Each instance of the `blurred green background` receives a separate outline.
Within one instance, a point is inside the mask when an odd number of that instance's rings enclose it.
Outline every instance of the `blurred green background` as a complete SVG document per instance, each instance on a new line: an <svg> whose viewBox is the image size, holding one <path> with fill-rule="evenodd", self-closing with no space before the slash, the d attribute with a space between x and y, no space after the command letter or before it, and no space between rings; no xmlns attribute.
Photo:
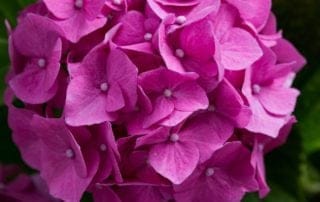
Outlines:
<svg viewBox="0 0 320 202"><path fill-rule="evenodd" d="M273 11L276 15L278 19L278 27L283 30L284 36L292 42L303 54L307 58L308 64L296 79L295 86L302 91L295 114L299 122L295 126L289 138L287 144L276 150L266 156L267 179L272 191L263 201L270 202L320 202L320 88L320 0L273 0ZM4 77L9 65L7 50L7 36L5 27L2 22L7 18L14 26L16 16L21 9L35 0L0 0L0 20L1 24L0 29L0 163L17 163L26 168L23 163L17 150L11 140L10 135L10 131L7 125L7 112L6 108L3 104L2 97L5 86ZM250 194L243 200L247 202L255 202L260 201L255 194Z"/></svg>

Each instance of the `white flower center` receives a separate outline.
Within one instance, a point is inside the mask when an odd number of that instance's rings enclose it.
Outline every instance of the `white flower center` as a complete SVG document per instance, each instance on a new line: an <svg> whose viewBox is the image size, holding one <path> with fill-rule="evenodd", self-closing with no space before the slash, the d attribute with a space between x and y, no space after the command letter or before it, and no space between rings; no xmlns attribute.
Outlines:
<svg viewBox="0 0 320 202"><path fill-rule="evenodd" d="M81 9L83 6L83 0L75 0L75 3L74 4L76 8Z"/></svg>
<svg viewBox="0 0 320 202"><path fill-rule="evenodd" d="M42 58L38 59L38 63L37 61L39 67L43 68L44 67L46 66L46 60Z"/></svg>
<svg viewBox="0 0 320 202"><path fill-rule="evenodd" d="M183 50L181 49L176 49L175 53L177 57L182 58L183 58L185 54Z"/></svg>
<svg viewBox="0 0 320 202"><path fill-rule="evenodd" d="M254 84L253 87L252 85L253 93L257 94L260 93L261 89L261 86L257 84Z"/></svg>
<svg viewBox="0 0 320 202"><path fill-rule="evenodd" d="M70 159L74 157L74 155L75 155L73 150L71 149L67 149L65 152L66 157L70 158Z"/></svg>
<svg viewBox="0 0 320 202"><path fill-rule="evenodd" d="M112 0L113 4L117 5L121 5L122 1L120 0Z"/></svg>
<svg viewBox="0 0 320 202"><path fill-rule="evenodd" d="M171 97L172 95L172 91L169 89L165 89L163 94L164 94L165 97Z"/></svg>
<svg viewBox="0 0 320 202"><path fill-rule="evenodd" d="M101 152L102 151L106 151L107 149L106 145L105 144L101 144L100 147Z"/></svg>
<svg viewBox="0 0 320 202"><path fill-rule="evenodd" d="M182 15L177 17L175 22L178 24L180 24L180 25L185 23L187 19L186 18L186 17Z"/></svg>
<svg viewBox="0 0 320 202"><path fill-rule="evenodd" d="M171 134L170 137L170 141L175 142L176 142L180 139L179 138L178 134L174 133L175 134Z"/></svg>
<svg viewBox="0 0 320 202"><path fill-rule="evenodd" d="M152 34L151 33L147 33L144 35L144 39L147 41L150 41L152 38Z"/></svg>
<svg viewBox="0 0 320 202"><path fill-rule="evenodd" d="M207 168L206 173L205 173L207 177L209 177L213 175L214 173L214 169L212 168Z"/></svg>
<svg viewBox="0 0 320 202"><path fill-rule="evenodd" d="M263 151L264 147L264 145L262 144L258 144L258 149L261 151Z"/></svg>
<svg viewBox="0 0 320 202"><path fill-rule="evenodd" d="M112 20L114 16L111 14L110 14L106 17L110 20Z"/></svg>
<svg viewBox="0 0 320 202"><path fill-rule="evenodd" d="M104 92L108 90L109 87L107 83L102 83L100 86L101 91L105 91Z"/></svg>

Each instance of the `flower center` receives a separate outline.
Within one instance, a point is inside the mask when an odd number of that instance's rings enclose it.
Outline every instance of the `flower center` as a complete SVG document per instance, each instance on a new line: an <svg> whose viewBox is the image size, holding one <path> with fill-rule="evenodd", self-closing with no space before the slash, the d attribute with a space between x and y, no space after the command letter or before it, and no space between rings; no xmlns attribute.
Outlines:
<svg viewBox="0 0 320 202"><path fill-rule="evenodd" d="M186 18L185 16L181 15L182 16L178 16L175 21L177 24L181 24L180 25L185 23L187 19Z"/></svg>
<svg viewBox="0 0 320 202"><path fill-rule="evenodd" d="M74 6L79 9L81 9L83 6L83 0L75 0Z"/></svg>
<svg viewBox="0 0 320 202"><path fill-rule="evenodd" d="M116 5L121 5L122 1L120 0L112 0L112 3Z"/></svg>
<svg viewBox="0 0 320 202"><path fill-rule="evenodd" d="M101 144L100 147L101 152L102 151L106 151L107 148L105 144Z"/></svg>
<svg viewBox="0 0 320 202"><path fill-rule="evenodd" d="M170 141L175 142L176 142L180 139L179 138L178 134L174 133L175 134L171 134L170 137Z"/></svg>
<svg viewBox="0 0 320 202"><path fill-rule="evenodd" d="M175 53L177 57L182 58L183 58L185 54L183 50L181 49L176 49Z"/></svg>
<svg viewBox="0 0 320 202"><path fill-rule="evenodd" d="M164 96L169 98L170 97L172 96L172 91L169 89L165 89L163 95L164 93Z"/></svg>
<svg viewBox="0 0 320 202"><path fill-rule="evenodd" d="M110 20L112 20L114 16L111 14L110 14L106 17Z"/></svg>
<svg viewBox="0 0 320 202"><path fill-rule="evenodd" d="M214 173L214 169L212 168L207 168L206 172L205 173L207 177L209 177L213 175Z"/></svg>
<svg viewBox="0 0 320 202"><path fill-rule="evenodd" d="M109 87L107 83L101 83L100 88L100 90L106 92L107 91Z"/></svg>
<svg viewBox="0 0 320 202"><path fill-rule="evenodd" d="M67 149L65 152L66 157L71 159L72 158L75 156L74 151L71 149Z"/></svg>
<svg viewBox="0 0 320 202"><path fill-rule="evenodd" d="M151 33L147 33L144 35L144 39L147 41L150 41L152 38L152 34Z"/></svg>
<svg viewBox="0 0 320 202"><path fill-rule="evenodd" d="M264 149L264 145L262 144L258 144L258 149L261 151L265 150Z"/></svg>
<svg viewBox="0 0 320 202"><path fill-rule="evenodd" d="M38 59L38 63L37 61L38 66L42 68L46 66L46 60L42 58Z"/></svg>
<svg viewBox="0 0 320 202"><path fill-rule="evenodd" d="M261 89L261 86L257 84L254 84L252 87L253 93L256 94L260 93Z"/></svg>

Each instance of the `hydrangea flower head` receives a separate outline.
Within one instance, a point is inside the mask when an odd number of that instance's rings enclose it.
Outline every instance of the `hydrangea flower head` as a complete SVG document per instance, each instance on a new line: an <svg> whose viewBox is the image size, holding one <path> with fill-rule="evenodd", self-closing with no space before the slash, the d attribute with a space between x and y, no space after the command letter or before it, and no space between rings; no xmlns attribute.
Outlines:
<svg viewBox="0 0 320 202"><path fill-rule="evenodd" d="M193 202L233 202L240 201L247 192L258 192L261 198L266 196L269 191L264 164L264 155L285 142L292 126L296 121L293 114L299 92L291 86L295 76L305 63L305 59L290 42L283 38L276 26L276 19L271 10L271 1L212 0L43 0L25 9L19 17L17 27L9 31L9 51L12 64L6 80L8 85L5 95L5 102L9 109L9 124L12 131L12 137L26 163L38 172L37 179L32 181L26 176L12 183L2 182L2 167L0 167L0 199L10 200L41 196L39 200L46 201L61 200L71 202L79 202L86 191L91 193L95 201L131 202L138 201L158 202L162 201ZM40 183L44 183L43 190L27 188ZM2 191L1 185L6 186L7 193Z"/></svg>

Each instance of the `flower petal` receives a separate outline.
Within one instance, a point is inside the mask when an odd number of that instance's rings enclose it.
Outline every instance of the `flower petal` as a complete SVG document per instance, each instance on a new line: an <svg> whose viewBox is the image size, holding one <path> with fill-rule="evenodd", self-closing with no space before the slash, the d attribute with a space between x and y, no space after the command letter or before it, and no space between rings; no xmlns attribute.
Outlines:
<svg viewBox="0 0 320 202"><path fill-rule="evenodd" d="M157 144L150 150L149 159L151 165L158 173L167 178L174 184L179 184L183 182L193 171L196 167L198 163L199 159L199 152L197 148L191 143L182 142L180 143L172 143L174 144L169 143Z"/></svg>
<svg viewBox="0 0 320 202"><path fill-rule="evenodd" d="M242 29L238 28L232 28L227 34L221 41L221 62L224 67L229 70L241 70L246 68L251 65L261 57L263 53L257 42L255 38L254 38L247 32Z"/></svg>

